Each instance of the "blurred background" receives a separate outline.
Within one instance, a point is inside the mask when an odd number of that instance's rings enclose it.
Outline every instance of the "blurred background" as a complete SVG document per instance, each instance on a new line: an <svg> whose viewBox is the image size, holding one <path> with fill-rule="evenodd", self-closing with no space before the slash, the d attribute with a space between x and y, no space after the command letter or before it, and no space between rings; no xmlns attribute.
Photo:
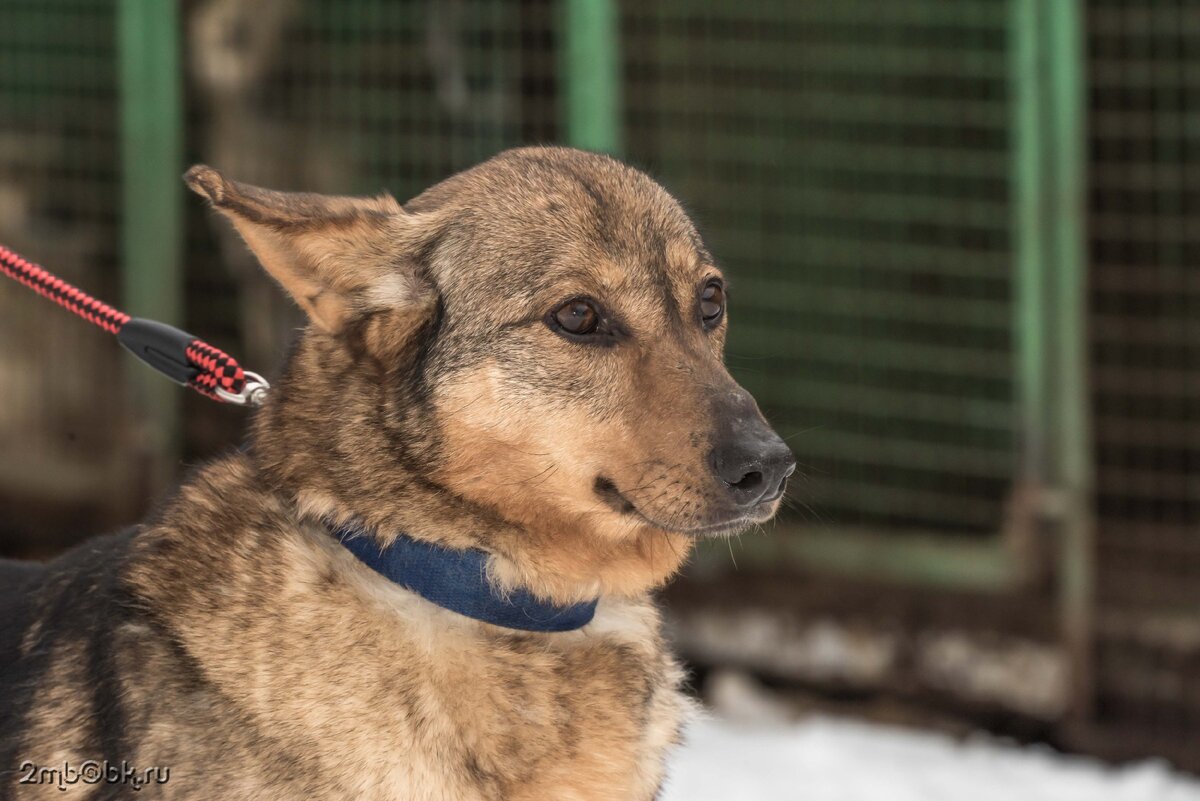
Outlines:
<svg viewBox="0 0 1200 801"><path fill-rule="evenodd" d="M959 734L979 730L1117 761L1153 757L1200 772L1200 219L1200 2L1188 0L183 0L0 0L0 242L135 315L175 322L269 376L299 319L235 239L178 181L186 164L203 160L242 180L277 188L364 194L387 188L400 200L513 144L558 142L614 153L649 171L684 202L735 285L728 363L796 450L803 472L791 485L791 508L769 529L707 548L666 595L673 638L694 669L696 690L726 712L767 707L792 720L819 712ZM86 537L138 519L188 465L240 443L248 416L160 380L96 330L9 281L0 284L0 555L45 557Z"/></svg>

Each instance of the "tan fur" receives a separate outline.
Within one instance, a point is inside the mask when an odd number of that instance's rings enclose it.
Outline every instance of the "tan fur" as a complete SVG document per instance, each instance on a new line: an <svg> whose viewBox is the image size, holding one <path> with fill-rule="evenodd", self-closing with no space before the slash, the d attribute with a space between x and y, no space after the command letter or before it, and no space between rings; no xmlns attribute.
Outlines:
<svg viewBox="0 0 1200 801"><path fill-rule="evenodd" d="M62 604L51 587L37 591L25 658L48 660L19 740L0 744L29 759L86 759L115 750L137 766L170 766L171 781L152 790L163 797L649 801L663 783L666 757L689 712L680 669L664 646L650 592L679 570L696 536L730 532L775 512L774 500L751 516L732 512L708 461L715 430L762 417L720 364L725 324L707 331L696 313L700 288L721 276L680 206L647 177L608 158L568 150L536 148L509 152L433 188L402 208L392 199L289 195L237 184L207 167L192 168L187 182L227 216L264 265L312 319L255 423L251 450L203 467L129 543L113 578L77 577L75 590L110 600L98 619L113 620L102 647L49 636L43 625ZM354 522L385 544L400 533L451 547L484 549L495 585L563 602L600 597L596 619L576 632L531 633L499 628L445 610L371 572L331 537L328 526ZM597 298L621 325L611 344L583 344L555 331L549 314L566 299ZM106 677L93 702L87 688L93 673Z"/></svg>

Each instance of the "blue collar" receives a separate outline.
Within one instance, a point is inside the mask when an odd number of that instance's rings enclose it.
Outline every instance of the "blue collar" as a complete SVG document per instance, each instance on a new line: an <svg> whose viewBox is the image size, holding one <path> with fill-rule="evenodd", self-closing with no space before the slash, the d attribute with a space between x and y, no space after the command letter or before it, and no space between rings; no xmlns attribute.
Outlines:
<svg viewBox="0 0 1200 801"><path fill-rule="evenodd" d="M524 589L516 589L506 594L499 593L490 583L486 574L487 553L479 550L453 550L416 540L401 533L390 546L383 547L372 537L357 527L344 527L333 532L334 536L363 563L386 578L437 605L466 616L498 626L526 631L557 632L579 629L593 619L597 600L570 605L558 605L540 600Z"/></svg>

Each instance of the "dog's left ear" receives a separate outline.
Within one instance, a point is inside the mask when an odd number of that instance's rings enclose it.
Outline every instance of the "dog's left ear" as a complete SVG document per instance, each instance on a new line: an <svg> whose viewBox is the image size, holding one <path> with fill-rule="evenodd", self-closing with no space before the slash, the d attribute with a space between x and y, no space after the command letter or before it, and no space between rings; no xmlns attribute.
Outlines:
<svg viewBox="0 0 1200 801"><path fill-rule="evenodd" d="M431 314L436 303L436 292L421 272L417 257L436 236L436 222L427 215L408 214L390 195L368 198L271 191L229 180L210 167L197 164L183 176L189 187L207 198L215 208L228 217L269 274L284 287L320 330L337 335L352 328L363 335L367 347L375 351L395 349Z"/></svg>

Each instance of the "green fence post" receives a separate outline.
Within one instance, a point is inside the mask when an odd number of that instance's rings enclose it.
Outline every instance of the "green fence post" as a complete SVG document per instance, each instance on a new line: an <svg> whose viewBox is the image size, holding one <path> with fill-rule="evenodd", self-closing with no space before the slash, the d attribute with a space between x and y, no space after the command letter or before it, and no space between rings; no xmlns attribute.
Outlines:
<svg viewBox="0 0 1200 801"><path fill-rule="evenodd" d="M169 0L119 0L117 8L122 183L121 254L124 307L130 314L179 325L182 321L182 110L178 4ZM152 467L162 467L178 453L180 438L180 389L140 364L131 364L131 378L137 413L147 424L138 432ZM151 470L150 481L155 483L170 478L158 470Z"/></svg>
<svg viewBox="0 0 1200 801"><path fill-rule="evenodd" d="M1076 718L1081 721L1090 715L1092 700L1093 563L1094 559L1093 466L1088 385L1086 214L1086 114L1082 0L1046 0L1045 48L1048 59L1047 81L1049 137L1048 175L1050 179L1052 291L1055 324L1051 360L1055 377L1054 406L1055 454L1051 461L1056 486L1062 491L1060 594L1062 622L1071 661Z"/></svg>
<svg viewBox="0 0 1200 801"><path fill-rule="evenodd" d="M619 35L619 14L614 0L564 0L563 14L562 81L563 123L566 143L583 149L618 154L622 151L621 112L621 65Z"/></svg>
<svg viewBox="0 0 1200 801"><path fill-rule="evenodd" d="M1046 264L1047 248L1044 146L1044 123L1042 111L1041 28L1039 13L1042 0L1011 0L1011 72L1013 128L1012 219L1014 266L1014 334L1017 354L1016 391L1019 460L1015 492L1035 494L1045 486L1049 404L1047 390L1046 345Z"/></svg>

